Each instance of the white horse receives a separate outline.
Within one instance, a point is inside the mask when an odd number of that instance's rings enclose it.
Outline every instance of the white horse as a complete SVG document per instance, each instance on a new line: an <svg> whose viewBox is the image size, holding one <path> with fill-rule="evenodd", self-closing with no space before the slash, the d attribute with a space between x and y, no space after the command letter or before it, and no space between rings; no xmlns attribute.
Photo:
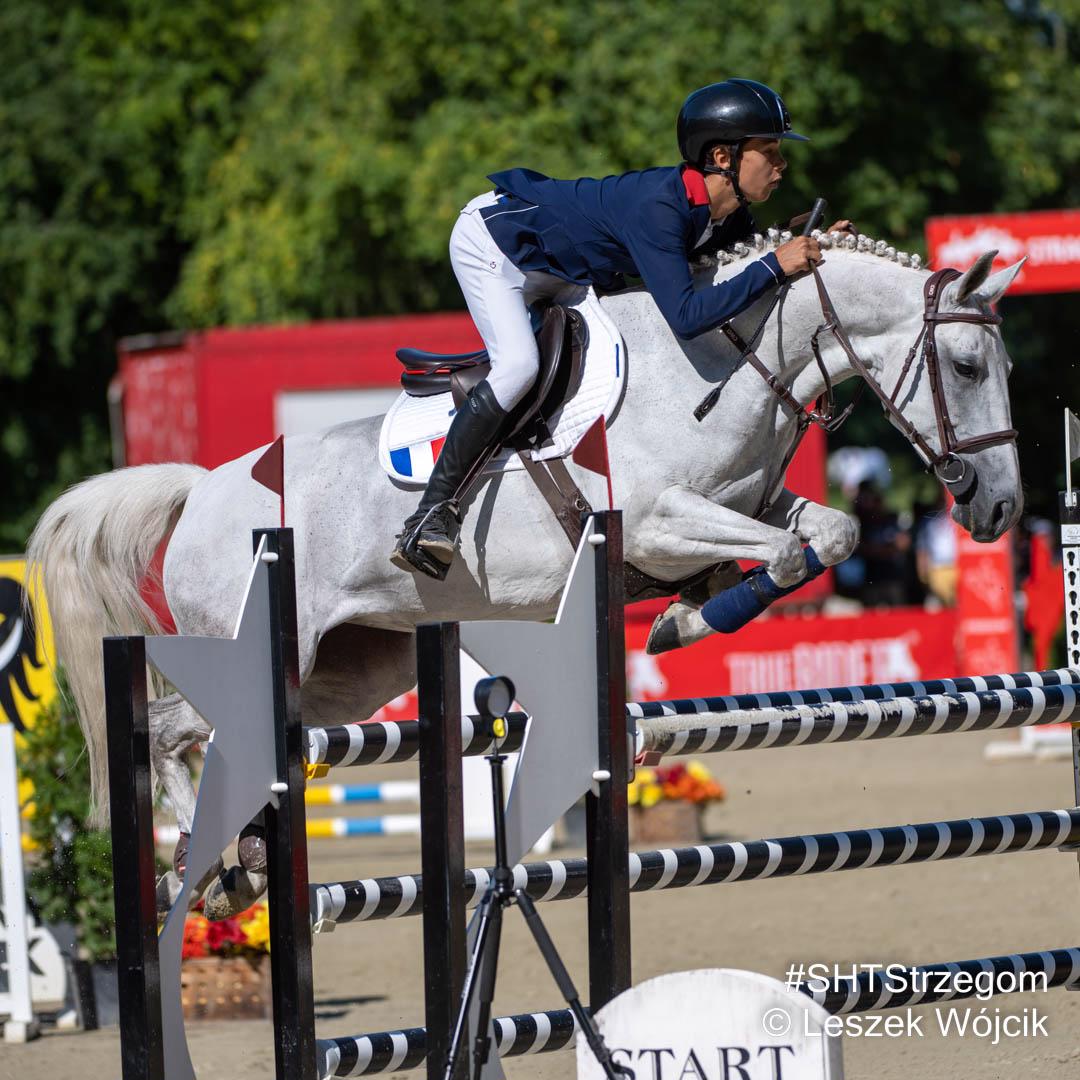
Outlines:
<svg viewBox="0 0 1080 1080"><path fill-rule="evenodd" d="M475 490L452 571L444 582L400 573L388 560L396 529L414 506L416 494L390 482L377 464L378 418L353 422L286 440L286 510L295 535L303 703L306 722L326 725L361 720L415 683L414 629L420 622L510 617L539 620L553 617L572 557L572 546L524 472L488 479ZM682 342L673 335L647 292L634 288L601 301L626 342L627 384L608 436L616 506L624 510L625 557L637 568L662 580L677 581L714 564L744 559L762 563L779 586L793 585L807 572L802 545L810 544L827 566L849 557L858 536L849 516L786 491L780 469L797 430L792 412L719 332ZM32 537L28 558L41 567L61 658L67 668L90 753L95 804L101 808L107 788L100 638L159 631L138 589L157 547L174 524L164 563L164 592L180 633L227 636L236 616L251 559L251 529L277 524L277 497L250 478L258 450L209 472L189 464L147 465L95 476L65 493L46 510ZM883 387L893 387L906 355L923 327L925 272L916 260L870 240L827 236L821 274L855 349ZM946 323L937 330L943 389L960 439L1011 427L1007 383L1011 364L996 326ZM803 404L813 402L825 388L809 342L823 318L813 280L796 281L764 330L757 354ZM1006 442L965 455L978 476L976 494L953 514L977 541L994 541L1019 518L1022 500L1016 445ZM195 799L184 752L209 735L204 721L175 693L151 703L152 761L184 832L190 829ZM940 311L984 312L1007 290L1020 264L989 277L991 252L945 290ZM257 854L246 861L222 874L206 898L214 916L245 906L264 886ZM937 448L934 405L922 361L912 364L897 399L907 420ZM783 238L772 233L700 267L700 287L726 278ZM685 602L668 609L683 643L709 631L694 620L697 604ZM823 357L833 383L853 375L850 358L826 336ZM571 465L574 478L595 507L606 502L604 479ZM734 321L743 338L751 336L769 300L765 298ZM722 386L716 407L699 423L694 408L716 386Z"/></svg>

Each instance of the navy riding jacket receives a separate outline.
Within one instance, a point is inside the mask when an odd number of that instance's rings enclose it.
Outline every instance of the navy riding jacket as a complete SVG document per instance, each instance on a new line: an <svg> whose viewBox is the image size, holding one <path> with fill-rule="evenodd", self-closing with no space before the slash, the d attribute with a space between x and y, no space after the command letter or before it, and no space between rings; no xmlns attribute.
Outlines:
<svg viewBox="0 0 1080 1080"><path fill-rule="evenodd" d="M624 274L640 276L673 331L681 338L691 338L714 328L747 308L769 288L785 281L774 252L749 262L744 270L725 282L695 290L687 259L693 255L709 254L750 236L757 230L751 213L743 207L712 227L704 174L685 166L655 168L597 179L555 180L528 169L514 169L490 175L500 200L480 211L497 246L521 271L543 271L575 283L610 290L621 286Z"/></svg>

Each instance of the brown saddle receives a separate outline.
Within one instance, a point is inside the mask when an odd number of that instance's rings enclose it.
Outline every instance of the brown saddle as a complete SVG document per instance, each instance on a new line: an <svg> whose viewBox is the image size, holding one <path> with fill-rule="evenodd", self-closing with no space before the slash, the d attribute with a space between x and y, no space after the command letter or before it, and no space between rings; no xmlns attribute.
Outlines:
<svg viewBox="0 0 1080 1080"><path fill-rule="evenodd" d="M512 413L510 432L501 440L508 445L516 445L515 437L530 431L529 446L540 446L533 440L544 433L531 430L537 417L546 423L560 406L574 394L580 385L587 342L587 326L578 312L551 303L542 310L539 329L536 336L539 353L539 372L533 387ZM462 354L438 354L404 347L395 354L406 369L401 378L402 389L411 396L429 396L450 392L456 408L460 408L473 388L491 372L486 350Z"/></svg>

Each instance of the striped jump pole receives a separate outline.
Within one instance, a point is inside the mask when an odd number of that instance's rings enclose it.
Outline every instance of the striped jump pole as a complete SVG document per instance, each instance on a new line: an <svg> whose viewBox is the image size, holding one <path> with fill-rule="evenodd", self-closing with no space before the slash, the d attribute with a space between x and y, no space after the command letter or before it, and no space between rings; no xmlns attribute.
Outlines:
<svg viewBox="0 0 1080 1080"><path fill-rule="evenodd" d="M630 853L629 874L631 892L638 892L937 861L1050 848L1080 843L1080 807L957 820ZM423 894L423 875L416 874L312 885L310 906L315 929L327 929L338 923L402 917L421 913ZM515 865L513 883L536 901L572 899L587 894L587 860L582 858ZM488 869L465 870L464 887L467 907L476 906L490 881Z"/></svg>
<svg viewBox="0 0 1080 1080"><path fill-rule="evenodd" d="M841 687L629 703L626 714L638 719L677 715L738 712L749 710L779 708L788 706L859 702L869 700L881 701L897 698L956 694L1080 684L1080 669L1073 667L1041 671Z"/></svg>
<svg viewBox="0 0 1080 1080"><path fill-rule="evenodd" d="M331 1077L346 1077L417 1068L424 1064L427 1052L427 1033L424 1026L392 1032L384 1032L327 1040L316 1040L320 1080L327 1080ZM569 1008L546 1012L522 1014L494 1019L499 1056L504 1057L554 1051L570 1045L577 1032L576 1020Z"/></svg>
<svg viewBox="0 0 1080 1080"><path fill-rule="evenodd" d="M742 750L1001 729L1065 722L1080 715L1080 691L1070 682L1029 688L964 691L951 694L760 708L728 713L673 714L638 719L639 749L666 755Z"/></svg>
<svg viewBox="0 0 1080 1080"><path fill-rule="evenodd" d="M640 749L670 755L941 733L1002 729L1066 722L1077 712L1080 670L1070 669L915 683L899 683L757 695L631 703L626 706L626 716L637 723ZM419 755L419 729L416 721L384 722L307 729L307 762L340 767L412 760ZM462 719L462 754L469 756L489 753L490 743L477 735L472 716ZM520 749L527 721L526 713L513 713L506 750Z"/></svg>
<svg viewBox="0 0 1080 1080"><path fill-rule="evenodd" d="M1077 985L1080 980L1080 947L1067 948L924 965L912 968L890 968L888 973L866 973L850 979L839 979L827 990L815 988L813 979L802 983L796 989L821 1004L830 1014L839 1015L964 999ZM361 1076L420 1067L426 1054L426 1033L423 1027L317 1041L320 1079ZM498 1018L494 1021L501 1057L555 1051L569 1045L575 1034L573 1017L568 1009ZM967 980L956 978L963 972Z"/></svg>
<svg viewBox="0 0 1080 1080"><path fill-rule="evenodd" d="M335 767L370 765L406 761L418 758L420 747L420 726L417 720L358 723L325 727L310 727L306 729L307 744L306 759L309 765L323 764ZM481 756L491 752L491 741L479 735L479 717L463 716L461 723L462 756ZM520 750L526 730L527 713L515 712L508 714L509 733L502 749L507 752Z"/></svg>
<svg viewBox="0 0 1080 1080"><path fill-rule="evenodd" d="M307 820L306 833L308 839L334 839L358 836L392 836L397 835L418 836L420 832L420 814L400 814L366 818L349 818L339 817ZM161 826L154 829L155 843L164 846L177 843L179 834L176 826Z"/></svg>
<svg viewBox="0 0 1080 1080"><path fill-rule="evenodd" d="M419 782L415 780L399 780L367 785L348 785L334 784L322 786L308 786L305 795L305 801L308 806L319 805L341 805L357 803L395 803L399 802L418 803L420 796Z"/></svg>

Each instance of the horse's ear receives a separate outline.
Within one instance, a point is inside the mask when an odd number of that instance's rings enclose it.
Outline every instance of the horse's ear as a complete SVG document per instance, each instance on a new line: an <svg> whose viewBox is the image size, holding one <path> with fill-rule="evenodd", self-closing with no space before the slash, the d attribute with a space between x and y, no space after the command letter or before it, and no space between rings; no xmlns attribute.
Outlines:
<svg viewBox="0 0 1080 1080"><path fill-rule="evenodd" d="M956 303L962 303L984 284L989 274L993 261L997 254L997 249L986 252L979 256L973 265L959 278L954 287L953 296Z"/></svg>
<svg viewBox="0 0 1080 1080"><path fill-rule="evenodd" d="M988 278L978 289L976 294L978 299L988 304L996 304L1011 285L1026 261L1026 256L1011 266L999 271Z"/></svg>

